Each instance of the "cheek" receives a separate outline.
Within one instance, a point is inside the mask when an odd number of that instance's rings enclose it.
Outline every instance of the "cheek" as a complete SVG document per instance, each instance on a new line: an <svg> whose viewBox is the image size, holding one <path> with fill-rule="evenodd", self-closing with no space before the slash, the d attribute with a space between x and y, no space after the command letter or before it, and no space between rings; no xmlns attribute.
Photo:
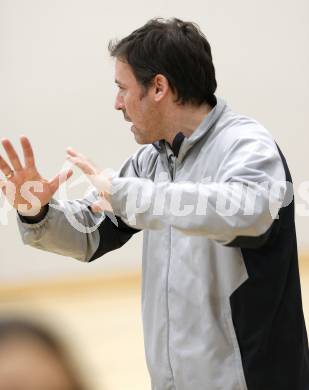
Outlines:
<svg viewBox="0 0 309 390"><path fill-rule="evenodd" d="M129 95L128 95L124 97L124 105L127 112L131 114L133 111L134 113L134 106L132 100Z"/></svg>
<svg viewBox="0 0 309 390"><path fill-rule="evenodd" d="M130 99L128 98L125 103L125 108L127 113L133 121L138 121L139 123L142 119L143 121L143 113L141 109L140 104L137 103L136 100Z"/></svg>

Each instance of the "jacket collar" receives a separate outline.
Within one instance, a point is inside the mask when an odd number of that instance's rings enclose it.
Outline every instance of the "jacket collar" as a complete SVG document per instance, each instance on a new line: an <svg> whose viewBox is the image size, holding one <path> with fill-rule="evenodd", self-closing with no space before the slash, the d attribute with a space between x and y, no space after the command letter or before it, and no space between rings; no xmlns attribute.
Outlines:
<svg viewBox="0 0 309 390"><path fill-rule="evenodd" d="M178 135L183 133L178 133L174 139L173 144L171 149L168 144L165 140L161 140L153 143L152 145L160 152L165 151L169 149L173 150L175 155L176 155L174 147L178 148L177 152L179 152L178 159L182 160L185 155L192 146L197 142L212 128L219 118L223 112L226 106L226 102L221 98L217 98L217 103L191 135L191 136L187 138L180 135ZM181 140L183 137L183 139L179 147L177 141Z"/></svg>

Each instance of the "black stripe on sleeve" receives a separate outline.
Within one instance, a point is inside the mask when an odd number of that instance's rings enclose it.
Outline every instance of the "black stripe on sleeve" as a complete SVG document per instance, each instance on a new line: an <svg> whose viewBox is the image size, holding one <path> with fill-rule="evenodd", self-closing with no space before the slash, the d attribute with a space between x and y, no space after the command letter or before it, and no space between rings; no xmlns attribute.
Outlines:
<svg viewBox="0 0 309 390"><path fill-rule="evenodd" d="M100 237L100 240L98 248L89 261L89 262L94 260L113 250L117 249L123 246L132 236L140 231L131 227L124 223L120 217L115 216L117 220L118 226L113 223L110 218L106 217L102 222L98 228Z"/></svg>

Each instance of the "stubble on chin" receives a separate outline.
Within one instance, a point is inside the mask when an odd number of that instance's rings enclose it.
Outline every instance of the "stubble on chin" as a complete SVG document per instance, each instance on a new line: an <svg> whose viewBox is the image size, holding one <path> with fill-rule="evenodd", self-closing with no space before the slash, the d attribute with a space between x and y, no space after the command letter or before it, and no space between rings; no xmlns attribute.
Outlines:
<svg viewBox="0 0 309 390"><path fill-rule="evenodd" d="M148 144L151 143L147 140L140 134L139 133L137 129L135 127L135 131L133 133L136 143L140 145Z"/></svg>

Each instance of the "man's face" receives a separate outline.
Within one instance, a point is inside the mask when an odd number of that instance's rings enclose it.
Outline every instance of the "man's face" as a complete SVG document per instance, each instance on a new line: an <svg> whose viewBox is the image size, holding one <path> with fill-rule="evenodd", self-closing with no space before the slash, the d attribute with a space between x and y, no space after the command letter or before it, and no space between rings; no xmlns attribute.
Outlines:
<svg viewBox="0 0 309 390"><path fill-rule="evenodd" d="M154 94L154 87L150 86L147 91L139 84L135 77L129 64L126 63L116 58L115 71L115 81L119 88L115 103L115 109L122 111L125 119L133 124L131 128L137 143L142 144L152 143L161 139L163 137L158 130L160 127L160 116L158 106L153 98Z"/></svg>

